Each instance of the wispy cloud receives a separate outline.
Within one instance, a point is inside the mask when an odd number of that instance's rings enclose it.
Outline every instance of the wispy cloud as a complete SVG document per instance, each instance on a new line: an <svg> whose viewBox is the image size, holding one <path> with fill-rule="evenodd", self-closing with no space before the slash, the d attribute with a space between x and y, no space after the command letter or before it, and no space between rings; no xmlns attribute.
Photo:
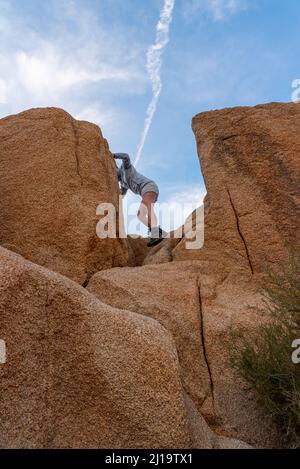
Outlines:
<svg viewBox="0 0 300 469"><path fill-rule="evenodd" d="M248 8L250 0L191 0L188 2L184 1L183 8L183 12L184 16L189 18L198 13L206 14L212 17L214 21L223 21L227 18Z"/></svg>
<svg viewBox="0 0 300 469"><path fill-rule="evenodd" d="M163 202L163 203L168 205L168 209L171 216L169 220L161 220L164 224L164 228L168 231L175 229L182 226L185 222L189 215L195 210L203 205L204 198L206 194L206 189L197 184L191 186L185 185L173 192L168 195Z"/></svg>
<svg viewBox="0 0 300 469"><path fill-rule="evenodd" d="M103 133L108 129L111 138L113 137L117 137L119 132L124 128L124 119L130 119L130 115L124 110L120 111L112 105L105 108L102 103L96 101L96 102L87 104L84 108L82 105L80 111L72 115L77 119L91 122L97 124L101 129ZM107 137L106 132L105 135Z"/></svg>
<svg viewBox="0 0 300 469"><path fill-rule="evenodd" d="M0 79L0 104L5 104L7 100L7 89L6 82L4 80Z"/></svg>
<svg viewBox="0 0 300 469"><path fill-rule="evenodd" d="M147 68L152 84L152 99L147 110L145 122L140 143L136 154L135 164L137 164L140 160L145 143L147 137L156 111L157 105L162 89L162 83L160 74L162 65L162 55L165 48L169 41L169 30L172 19L173 10L175 4L175 0L164 0L164 4L156 28L156 39L154 44L149 47L147 55Z"/></svg>
<svg viewBox="0 0 300 469"><path fill-rule="evenodd" d="M110 126L109 130L113 129L118 112L117 106L112 103L114 96L140 95L147 87L147 77L142 66L143 46L129 41L125 31L116 31L112 34L110 25L100 23L95 17L95 12L87 7L78 15L79 4L69 0L52 1L54 6L50 10L51 14L47 21L47 31L33 25L34 18L30 15L23 17L14 2L9 4L0 0L0 4L3 8L0 15L0 27L2 38L0 46L0 117L32 107L43 106L58 106L64 108L74 115L82 115L90 119L96 116L98 125ZM95 111L95 101L104 111Z"/></svg>
<svg viewBox="0 0 300 469"><path fill-rule="evenodd" d="M82 85L95 83L103 81L130 81L133 77L129 71L116 68L110 65L102 64L97 67L87 66L84 67L82 62L74 60L74 57L68 57L61 51L49 44L45 42L40 49L32 53L21 51L16 53L13 58L15 62L16 70L19 81L26 91L39 98L46 96L51 99L60 98L60 94L66 90L76 85Z"/></svg>

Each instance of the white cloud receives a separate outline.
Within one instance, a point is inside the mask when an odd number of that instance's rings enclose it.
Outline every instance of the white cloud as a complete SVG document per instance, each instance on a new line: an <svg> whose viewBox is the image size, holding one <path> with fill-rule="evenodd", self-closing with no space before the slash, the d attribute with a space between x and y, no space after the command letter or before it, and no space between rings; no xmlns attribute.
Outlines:
<svg viewBox="0 0 300 469"><path fill-rule="evenodd" d="M164 200L161 202L168 205L169 211L172 215L172 226L164 226L168 230L176 229L184 224L189 215L196 209L202 206L206 192L205 188L201 188L200 183L192 186L184 186L179 190L171 194Z"/></svg>
<svg viewBox="0 0 300 469"><path fill-rule="evenodd" d="M0 104L5 104L7 100L7 87L6 82L2 79L0 79Z"/></svg>
<svg viewBox="0 0 300 469"><path fill-rule="evenodd" d="M111 136L118 134L122 127L123 121L126 117L126 111L119 112L120 110L112 107L104 109L101 103L93 103L80 110L78 113L74 114L74 118L94 123L101 128L102 132L105 136L108 134Z"/></svg>
<svg viewBox="0 0 300 469"><path fill-rule="evenodd" d="M23 18L13 7L2 10L0 18L0 28L2 35L0 47L0 116L18 112L27 108L42 106L58 106L64 108L72 114L83 114L87 116L95 116L95 100L99 104L101 109L106 108L104 119L106 123L113 120L114 107L110 99L112 95L126 96L140 94L145 90L147 83L146 74L142 66L142 47L129 42L124 31L111 33L110 28L96 21L92 12L86 7L79 15L73 0L62 0L58 3L54 1L52 11L53 17L49 18L47 34L30 25L31 17ZM96 115L97 119L103 115L102 111Z"/></svg>
<svg viewBox="0 0 300 469"><path fill-rule="evenodd" d="M56 96L75 85L83 85L95 82L108 81L128 81L134 78L127 69L122 70L107 64L100 64L96 67L85 67L83 63L67 57L63 52L53 47L49 44L44 44L40 51L30 54L23 51L15 53L15 62L17 75L20 82L29 93L40 96L46 96L52 98Z"/></svg>
<svg viewBox="0 0 300 469"><path fill-rule="evenodd" d="M202 205L204 198L206 194L206 190L197 184L192 186L183 186L180 191L175 192L169 196L166 200L167 203L171 205L180 204L189 204L193 206L193 209L197 208Z"/></svg>
<svg viewBox="0 0 300 469"><path fill-rule="evenodd" d="M214 21L223 21L227 18L235 14L247 9L249 5L249 0L192 0L188 2L184 1L183 8L183 12L184 16L188 18L194 15L199 12L205 14L207 14L212 17Z"/></svg>

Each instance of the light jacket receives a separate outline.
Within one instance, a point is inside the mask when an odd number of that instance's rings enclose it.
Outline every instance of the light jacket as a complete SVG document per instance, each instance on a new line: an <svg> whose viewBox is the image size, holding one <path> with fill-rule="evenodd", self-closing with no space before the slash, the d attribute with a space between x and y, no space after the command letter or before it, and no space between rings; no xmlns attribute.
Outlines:
<svg viewBox="0 0 300 469"><path fill-rule="evenodd" d="M131 162L129 155L124 153L115 153L114 156L115 159L122 159L122 164L120 168L118 168L118 177L120 184L120 189L123 197L127 192L129 188L133 193L141 195L143 189L146 185L150 183L155 184L153 181L147 178L138 172L134 167Z"/></svg>

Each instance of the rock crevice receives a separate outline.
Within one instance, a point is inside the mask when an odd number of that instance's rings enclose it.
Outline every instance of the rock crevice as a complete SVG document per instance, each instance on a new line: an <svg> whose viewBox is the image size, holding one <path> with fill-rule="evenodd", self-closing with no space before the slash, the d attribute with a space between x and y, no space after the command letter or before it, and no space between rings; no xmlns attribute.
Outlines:
<svg viewBox="0 0 300 469"><path fill-rule="evenodd" d="M245 236L243 235L240 224L239 216L235 207L232 197L228 188L227 189L228 196L230 203L231 207L235 217L236 223L237 231L242 242L244 246L247 259L251 273L254 274L254 268L251 259Z"/></svg>
<svg viewBox="0 0 300 469"><path fill-rule="evenodd" d="M210 394L212 401L213 411L214 413L214 385L212 373L208 356L208 352L206 346L205 323L204 316L204 312L202 303L201 290L201 281L200 278L197 282L198 293L199 299L199 304L200 326L200 331L202 347L203 351L203 355L207 369L208 374L209 378L210 389L209 390L209 396Z"/></svg>
<svg viewBox="0 0 300 469"><path fill-rule="evenodd" d="M71 118L71 123L72 129L74 136L74 152L76 164L76 172L80 179L81 185L83 185L83 178L80 171L80 167L79 150L79 137L77 127L77 125L74 119Z"/></svg>

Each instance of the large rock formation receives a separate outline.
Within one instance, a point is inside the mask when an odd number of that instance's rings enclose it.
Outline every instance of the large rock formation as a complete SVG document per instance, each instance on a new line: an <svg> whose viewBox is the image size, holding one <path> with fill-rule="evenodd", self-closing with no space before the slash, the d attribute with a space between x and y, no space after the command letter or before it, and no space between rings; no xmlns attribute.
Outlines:
<svg viewBox="0 0 300 469"><path fill-rule="evenodd" d="M300 246L300 144L297 128L300 108L293 104L273 104L252 108L237 108L200 114L193 119L193 126L196 136L202 169L208 192L205 201L205 242L202 250L187 250L185 236L182 240L168 239L145 255L144 264L159 264L132 270L116 269L95 274L88 287L98 298L114 306L120 306L121 301L126 301L127 309L153 317L162 323L174 336L182 369L185 391L216 431L224 435L241 438L256 446L265 447L281 446L281 438L267 416L258 407L252 394L233 374L229 365L228 352L232 331L242 329L250 331L260 326L262 319L250 307L259 307L261 299L258 293L260 275L270 268L281 268L288 258L287 251L289 246ZM196 328L200 337L194 338Z"/></svg>
<svg viewBox="0 0 300 469"><path fill-rule="evenodd" d="M19 256L1 248L0 271L1 284L0 289L1 338L7 342L7 364L0 367L1 400L0 405L0 447L187 447L191 446L175 347L170 334L158 323L144 316L127 311L115 309L97 300L84 289L64 277L25 261Z"/></svg>
<svg viewBox="0 0 300 469"><path fill-rule="evenodd" d="M296 104L283 104L275 103L253 107L226 109L219 111L213 111L197 115L193 120L193 129L196 137L202 170L208 194L205 203L205 253L222 257L231 270L241 266L253 274L263 272L276 264L281 266L287 259L286 245L300 246L300 199L299 195L300 179L300 137L298 129L300 114L300 107Z"/></svg>
<svg viewBox="0 0 300 469"><path fill-rule="evenodd" d="M84 283L93 273L105 268L127 264L128 254L125 240L117 239L100 240L96 234L96 226L99 219L96 215L96 208L101 202L113 203L118 213L118 187L114 161L109 151L108 145L97 126L86 122L78 122L61 109L35 109L0 120L0 165L1 169L0 188L0 244L21 254L27 259L58 272L80 283Z"/></svg>
<svg viewBox="0 0 300 469"><path fill-rule="evenodd" d="M273 103L254 107L232 108L202 113L194 117L192 123L197 143L200 162L207 190L205 201L205 242L203 250L185 250L185 240L175 247L167 240L156 249L158 262L160 249L170 251L169 260L204 259L211 259L215 271L231 271L240 269L251 274L259 274L267 269L282 265L288 259L287 250L288 246L300 247L300 198L299 194L300 180L300 139L299 130L300 108L298 104ZM157 261L151 254L151 262Z"/></svg>
<svg viewBox="0 0 300 469"><path fill-rule="evenodd" d="M180 363L183 388L195 406L199 414L204 416L213 429L220 435L244 440L257 447L272 447L280 445L280 437L268 417L257 407L252 393L246 389L244 384L234 376L229 363L228 353L232 331L238 329L252 330L261 323L260 314L254 312L250 307L260 306L261 299L257 291L257 284L248 277L243 278L234 274L217 276L210 273L211 262L187 261L174 262L133 268L117 268L97 273L92 277L87 288L93 294L105 303L118 308L123 308L155 319L169 331L174 339Z"/></svg>
<svg viewBox="0 0 300 469"><path fill-rule="evenodd" d="M171 334L156 321L123 309L117 309L99 301L84 289L68 279L48 270L24 260L21 256L0 248L0 334L7 346L7 363L0 366L0 448L160 448L221 447L225 446L246 447L242 443L220 438L212 432L183 391L176 349Z"/></svg>
<svg viewBox="0 0 300 469"><path fill-rule="evenodd" d="M237 438L257 447L281 447L283 441L270 419L258 406L252 392L233 375L228 358L232 330L251 331L260 326L262 320L252 307L258 307L261 301L258 286L262 274L271 267L280 269L287 260L287 246L300 247L300 140L298 129L299 106L294 104L272 104L253 108L238 108L199 114L193 121L202 169L208 192L204 203L205 221L205 244L201 250L186 250L186 238L166 240L148 252L144 240L99 240L95 238L95 208L100 201L116 203L117 183L113 160L98 128L88 123L76 123L68 114L58 110L36 110L0 121L1 147L1 168L7 168L1 179L1 202L0 243L34 261L76 280L78 284L1 248L0 267L0 338L7 340L8 362L0 367L0 447L202 447L211 448L246 447ZM74 125L79 143L75 146ZM37 131L36 141L29 137ZM196 227L195 212L191 217Z"/></svg>

